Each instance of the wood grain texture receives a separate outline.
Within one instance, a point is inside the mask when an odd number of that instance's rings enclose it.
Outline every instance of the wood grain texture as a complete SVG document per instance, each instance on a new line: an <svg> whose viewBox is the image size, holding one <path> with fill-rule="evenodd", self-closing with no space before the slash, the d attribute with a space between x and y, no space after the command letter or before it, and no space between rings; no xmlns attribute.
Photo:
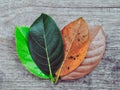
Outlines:
<svg viewBox="0 0 120 90"><path fill-rule="evenodd" d="M17 90L21 89L28 90L119 90L120 86L120 0L58 0L5 0L0 0L0 90ZM14 30L16 25L23 25L30 26L32 23L42 12L46 13L52 16L55 20L60 28L61 29L68 23L80 17L83 17L88 23L88 24L93 26L96 25L102 25L106 34L107 44L106 51L103 58L101 62L94 71L85 77L74 81L68 82L70 81L63 81L56 85L51 84L50 82L46 80L42 80L30 74L21 64L17 56L15 49L14 34L15 30Z"/></svg>

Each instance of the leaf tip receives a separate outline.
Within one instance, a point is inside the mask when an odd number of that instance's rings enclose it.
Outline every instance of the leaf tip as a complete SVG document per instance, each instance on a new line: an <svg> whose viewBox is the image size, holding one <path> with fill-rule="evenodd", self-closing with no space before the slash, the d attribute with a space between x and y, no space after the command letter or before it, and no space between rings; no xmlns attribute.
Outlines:
<svg viewBox="0 0 120 90"><path fill-rule="evenodd" d="M85 21L83 17L80 17L80 19Z"/></svg>
<svg viewBox="0 0 120 90"><path fill-rule="evenodd" d="M47 15L45 13L41 13L41 15Z"/></svg>
<svg viewBox="0 0 120 90"><path fill-rule="evenodd" d="M15 30L14 34L15 36L17 31L19 26L15 26Z"/></svg>
<svg viewBox="0 0 120 90"><path fill-rule="evenodd" d="M49 16L45 13L41 13L41 16Z"/></svg>
<svg viewBox="0 0 120 90"><path fill-rule="evenodd" d="M15 28L15 36L16 34L16 33L19 28L20 27L16 25Z"/></svg>
<svg viewBox="0 0 120 90"><path fill-rule="evenodd" d="M15 29L18 29L20 27L17 25L16 24Z"/></svg>

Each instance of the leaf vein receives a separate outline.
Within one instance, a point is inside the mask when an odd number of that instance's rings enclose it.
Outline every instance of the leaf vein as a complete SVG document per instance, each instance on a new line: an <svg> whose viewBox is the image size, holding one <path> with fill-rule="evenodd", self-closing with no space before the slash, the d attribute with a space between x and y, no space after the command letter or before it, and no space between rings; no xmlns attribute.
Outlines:
<svg viewBox="0 0 120 90"><path fill-rule="evenodd" d="M46 57L42 56L32 49L34 53L35 53L42 58L47 59Z"/></svg>
<svg viewBox="0 0 120 90"><path fill-rule="evenodd" d="M42 46L30 35L30 36L37 45L38 43L38 46L44 49L44 50L46 49Z"/></svg>

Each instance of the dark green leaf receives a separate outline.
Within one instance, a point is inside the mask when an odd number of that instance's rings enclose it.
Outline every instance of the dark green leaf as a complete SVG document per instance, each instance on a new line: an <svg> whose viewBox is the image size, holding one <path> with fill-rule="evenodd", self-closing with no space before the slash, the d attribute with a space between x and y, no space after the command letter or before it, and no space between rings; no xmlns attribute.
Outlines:
<svg viewBox="0 0 120 90"><path fill-rule="evenodd" d="M43 14L31 25L29 34L28 38L29 42L28 41L29 45L29 49L32 57L35 62L38 66L45 74L50 75L51 80L53 77L53 76L58 69L60 67L64 57L63 43L61 33L59 29L53 19L49 16L45 14Z"/></svg>
<svg viewBox="0 0 120 90"><path fill-rule="evenodd" d="M28 33L30 29L27 27L16 27L15 37L16 43L16 49L21 62L25 67L28 71L37 76L41 78L48 79L49 77L42 72L35 63L32 58L29 51L28 46Z"/></svg>

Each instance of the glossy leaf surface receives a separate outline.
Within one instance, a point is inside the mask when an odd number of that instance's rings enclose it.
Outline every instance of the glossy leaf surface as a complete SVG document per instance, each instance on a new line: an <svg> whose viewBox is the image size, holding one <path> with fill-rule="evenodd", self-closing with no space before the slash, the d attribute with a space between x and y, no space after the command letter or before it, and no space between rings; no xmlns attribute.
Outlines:
<svg viewBox="0 0 120 90"><path fill-rule="evenodd" d="M17 25L15 35L16 46L16 49L18 56L19 57L21 62L29 72L30 72L36 76L40 77L38 78L48 79L49 77L42 72L34 62L30 54L28 47L28 34L30 29L27 27L18 27Z"/></svg>
<svg viewBox="0 0 120 90"><path fill-rule="evenodd" d="M50 77L52 80L55 73L61 65L62 62L64 57L64 53L63 42L62 38L61 33L54 20L49 16L45 14L41 14L41 16L31 25L29 34L28 38L29 42L28 41L29 45L29 49L32 57L34 61L37 65L45 74L50 75Z"/></svg>

